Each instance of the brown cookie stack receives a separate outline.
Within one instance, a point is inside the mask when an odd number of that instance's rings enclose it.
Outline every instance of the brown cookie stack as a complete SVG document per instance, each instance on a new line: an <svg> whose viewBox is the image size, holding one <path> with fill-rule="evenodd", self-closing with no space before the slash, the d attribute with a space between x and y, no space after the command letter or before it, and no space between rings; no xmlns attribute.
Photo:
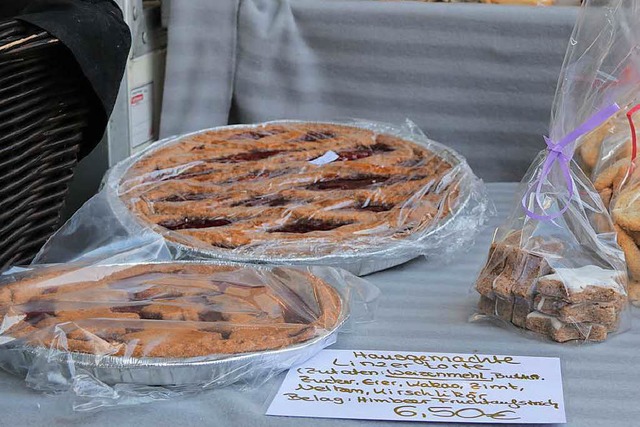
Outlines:
<svg viewBox="0 0 640 427"><path fill-rule="evenodd" d="M481 314L495 317L519 327L538 333L558 342L577 340L594 341L602 341L606 339L608 332L618 329L620 314L625 305L626 297L624 286L624 277L618 272L590 265L578 268L553 270L544 258L505 241L501 243L494 243L491 247L488 260L477 281L476 288L481 295L479 309Z"/></svg>

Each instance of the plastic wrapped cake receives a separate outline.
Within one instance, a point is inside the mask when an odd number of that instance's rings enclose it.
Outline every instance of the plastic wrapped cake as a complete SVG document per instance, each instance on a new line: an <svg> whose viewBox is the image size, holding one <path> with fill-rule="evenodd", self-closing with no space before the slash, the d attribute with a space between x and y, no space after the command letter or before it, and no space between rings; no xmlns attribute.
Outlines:
<svg viewBox="0 0 640 427"><path fill-rule="evenodd" d="M189 262L171 262L122 265L66 265L42 267L3 277L0 289L0 367L13 373L26 377L28 385L39 390L56 391L84 389L83 396L98 397L86 391L99 383L103 389L117 390L125 385L169 387L169 391L188 392L240 382L258 384L297 363L302 362L336 340L337 332L349 316L350 307L354 306L359 316L372 314L369 305L379 294L376 288L346 272L326 267L308 268L266 267Z"/></svg>
<svg viewBox="0 0 640 427"><path fill-rule="evenodd" d="M266 124L223 127L161 141L118 165L109 173L102 191L77 212L45 246L36 260L38 264L110 257L110 253L135 253L136 260L215 259L243 262L296 265L326 265L344 268L356 274L365 274L391 267L421 255L450 259L451 254L470 243L486 219L488 202L483 184L474 175L464 159L452 150L427 138L409 124L402 128L365 122L349 124L294 122L275 122Z"/></svg>

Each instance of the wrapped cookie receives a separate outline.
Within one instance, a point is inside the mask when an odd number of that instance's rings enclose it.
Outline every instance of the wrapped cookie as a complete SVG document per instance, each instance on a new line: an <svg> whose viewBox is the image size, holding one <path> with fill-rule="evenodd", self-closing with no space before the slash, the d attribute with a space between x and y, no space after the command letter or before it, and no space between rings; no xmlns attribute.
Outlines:
<svg viewBox="0 0 640 427"><path fill-rule="evenodd" d="M580 142L579 149L582 169L589 173L596 189L613 220L618 243L624 252L628 268L630 299L633 304L640 303L640 216L640 173L637 168L637 133L635 123L640 106L640 87L636 84L630 86L629 81L638 82L638 71L628 67L624 76L614 85L617 92L620 85L626 90L627 98L633 98L607 122L583 138ZM606 222L592 213L597 229L607 228Z"/></svg>
<svg viewBox="0 0 640 427"><path fill-rule="evenodd" d="M544 137L548 149L539 154L522 180L516 204L507 220L496 232L485 264L478 276L474 289L481 295L474 319L494 319L532 336L559 342L605 341L610 334L625 330L628 326L627 266L624 254L616 240L616 229L609 213L609 204L619 200L615 189L621 186L628 172L632 148L625 116L640 93L640 74L634 72L640 63L640 31L635 23L640 20L640 12L632 0L591 1L582 9L572 37L559 82L550 125L550 137ZM603 156L610 163L611 169L601 173ZM627 218L633 221L633 213Z"/></svg>
<svg viewBox="0 0 640 427"><path fill-rule="evenodd" d="M634 122L634 117L640 109L640 103L633 106L629 106L622 111L625 117L626 126L620 126L612 130L609 136L603 140L599 158L593 173L593 179L596 187L603 201L608 208L614 223L618 243L624 252L628 268L630 301L636 305L640 303L640 201L640 172L637 167L637 134ZM625 141L621 144L614 144L610 141Z"/></svg>
<svg viewBox="0 0 640 427"><path fill-rule="evenodd" d="M125 405L180 396L235 383L256 386L296 364L301 363L335 341L347 322L370 320L379 291L374 286L344 271L325 267L291 268L222 263L172 262L135 264L38 266L26 271L0 277L0 368L25 378L28 387L47 392L76 392L76 409L90 409L99 406Z"/></svg>

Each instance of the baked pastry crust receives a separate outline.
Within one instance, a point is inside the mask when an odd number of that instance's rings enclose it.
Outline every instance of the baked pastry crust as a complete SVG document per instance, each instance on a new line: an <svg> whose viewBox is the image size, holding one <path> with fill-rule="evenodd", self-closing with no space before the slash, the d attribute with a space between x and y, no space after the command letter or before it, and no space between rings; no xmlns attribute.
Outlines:
<svg viewBox="0 0 640 427"><path fill-rule="evenodd" d="M199 248L240 251L257 255L320 254L349 250L360 245L378 245L390 240L408 238L446 217L457 200L458 182L451 176L452 166L447 160L420 145L394 136L356 127L321 123L265 124L249 128L228 128L201 133L157 149L137 160L120 181L119 195L128 208L145 223L156 225L167 239ZM338 158L321 166L310 162L331 152Z"/></svg>
<svg viewBox="0 0 640 427"><path fill-rule="evenodd" d="M131 266L98 266L69 271L61 269L47 270L0 288L0 309L4 317L0 335L17 339L30 346L42 346L65 351L114 356L182 358L243 353L278 349L305 342L337 327L342 317L342 298L332 286L308 272L281 267L267 269L187 263L159 263Z"/></svg>

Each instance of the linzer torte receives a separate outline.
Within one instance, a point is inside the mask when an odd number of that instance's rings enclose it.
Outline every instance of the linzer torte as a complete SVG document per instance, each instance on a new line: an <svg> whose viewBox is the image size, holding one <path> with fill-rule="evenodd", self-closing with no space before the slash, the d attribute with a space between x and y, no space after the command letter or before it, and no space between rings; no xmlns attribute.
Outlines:
<svg viewBox="0 0 640 427"><path fill-rule="evenodd" d="M341 297L332 286L308 272L287 268L260 269L188 263L171 263L130 266L99 266L68 270L58 268L30 275L19 281L0 288L0 314L3 318L0 334L4 345L22 345L105 356L179 358L236 354L281 349L308 341L336 328L344 317Z"/></svg>
<svg viewBox="0 0 640 427"><path fill-rule="evenodd" d="M451 161L421 145L402 138L358 127L316 123L275 123L258 126L227 128L205 132L166 144L145 154L131 166L120 181L119 196L131 211L146 224L156 227L167 239L199 248L236 251L256 255L303 255L342 252L365 247L379 248L388 243L417 236L445 219L456 205L459 189Z"/></svg>

